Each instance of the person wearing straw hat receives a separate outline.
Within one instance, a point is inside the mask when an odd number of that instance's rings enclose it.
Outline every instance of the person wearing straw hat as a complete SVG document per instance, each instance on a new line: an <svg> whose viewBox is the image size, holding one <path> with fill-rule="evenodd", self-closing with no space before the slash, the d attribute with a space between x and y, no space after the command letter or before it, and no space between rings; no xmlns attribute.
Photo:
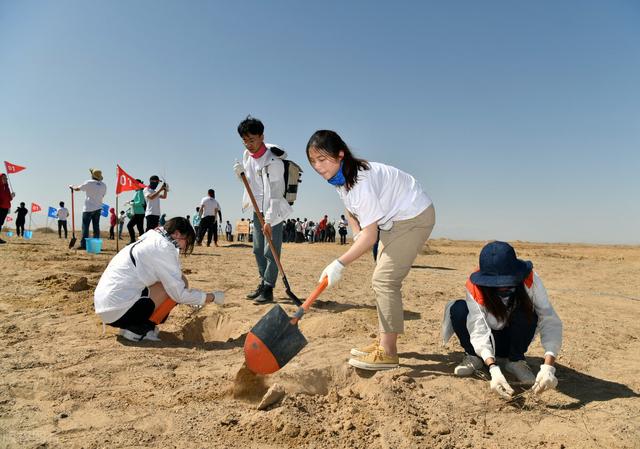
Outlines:
<svg viewBox="0 0 640 449"><path fill-rule="evenodd" d="M103 201L107 189L106 185L103 181L103 176L101 170L92 168L89 171L91 175L91 179L78 186L70 185L69 187L75 191L85 191L86 197L83 208L82 221L82 237L79 248L86 249L86 240L89 236L89 225L92 225L94 238L100 238L100 227L99 227Z"/></svg>
<svg viewBox="0 0 640 449"><path fill-rule="evenodd" d="M544 286L539 276L535 273L531 262L518 259L512 246L505 242L495 241L484 246L479 256L479 270L472 273L466 283L466 298L448 303L445 309L442 331L444 344L455 333L465 351L462 362L455 368L454 374L458 376L469 376L487 365L491 376L490 389L503 398L510 399L514 392L504 376L500 365L523 385L532 386L532 391L537 394L557 386L554 365L562 344L562 323L549 300ZM528 347L539 332L544 352L544 360L537 375L533 374L525 359Z"/></svg>
<svg viewBox="0 0 640 449"><path fill-rule="evenodd" d="M315 171L334 187L345 206L354 235L354 244L343 254L328 265L321 273L320 280L327 276L329 288L338 283L346 267L371 249L380 235L380 248L372 278L372 287L375 294L378 317L380 338L365 347L352 349L349 364L357 368L369 370L384 370L399 367L397 344L398 335L404 333L404 317L401 288L403 281L410 271L413 262L429 237L435 224L435 210L431 199L414 177L392 166L356 158L339 135L332 130L318 130L309 139L306 149L307 158Z"/></svg>

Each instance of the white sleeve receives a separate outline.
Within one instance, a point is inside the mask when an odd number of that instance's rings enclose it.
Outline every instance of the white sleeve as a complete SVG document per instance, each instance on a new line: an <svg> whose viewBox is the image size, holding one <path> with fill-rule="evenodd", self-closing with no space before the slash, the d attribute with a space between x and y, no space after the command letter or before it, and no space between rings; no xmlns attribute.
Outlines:
<svg viewBox="0 0 640 449"><path fill-rule="evenodd" d="M202 291L194 289L187 289L182 278L182 272L179 260L179 253L172 248L159 246L153 255L153 268L159 280L162 284L168 295L175 301L182 304L203 305L206 299L206 293Z"/></svg>
<svg viewBox="0 0 640 449"><path fill-rule="evenodd" d="M372 186L369 180L366 179L361 181L351 190L350 195L351 205L354 210L349 210L352 214L356 215L361 229L363 229L371 224L376 223L385 215L382 209L379 199Z"/></svg>
<svg viewBox="0 0 640 449"><path fill-rule="evenodd" d="M78 189L82 191L86 191L87 190L86 188L89 182L90 181L85 181L84 183L79 186L78 185Z"/></svg>
<svg viewBox="0 0 640 449"><path fill-rule="evenodd" d="M550 302L545 288L541 280L535 272L534 274L534 281L532 287L532 299L535 311L538 317L538 328L540 332L541 343L545 351L545 355L551 355L556 358L562 345L563 324Z"/></svg>
<svg viewBox="0 0 640 449"><path fill-rule="evenodd" d="M490 357L495 357L495 347L492 332L486 321L483 308L475 301L468 291L466 297L466 302L469 312L467 318L467 328L469 332L471 344L479 357L484 361Z"/></svg>
<svg viewBox="0 0 640 449"><path fill-rule="evenodd" d="M277 225L282 221L282 217L289 215L291 208L284 196L286 187L284 177L284 162L278 159L266 167L268 175L269 188L270 192L269 204L266 211L264 211L264 216L265 222L273 225Z"/></svg>

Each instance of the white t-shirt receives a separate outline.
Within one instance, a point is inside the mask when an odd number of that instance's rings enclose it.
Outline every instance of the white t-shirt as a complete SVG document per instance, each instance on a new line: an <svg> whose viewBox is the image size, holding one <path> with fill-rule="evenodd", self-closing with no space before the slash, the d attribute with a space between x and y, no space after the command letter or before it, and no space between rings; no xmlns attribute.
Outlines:
<svg viewBox="0 0 640 449"><path fill-rule="evenodd" d="M58 220L62 221L66 221L69 215L69 212L67 208L63 207L61 207L57 212L57 216Z"/></svg>
<svg viewBox="0 0 640 449"><path fill-rule="evenodd" d="M203 305L206 299L206 292L194 289L187 289L183 281L178 248L170 241L156 230L147 231L135 244L127 246L116 254L110 262L101 277L95 290L94 299L95 310L106 323L112 323L118 319L137 302L143 289L160 281L168 294L176 302L184 304ZM135 266L131 259L131 252L136 261Z"/></svg>
<svg viewBox="0 0 640 449"><path fill-rule="evenodd" d="M78 188L86 193L86 197L83 209L83 212L91 212L97 210L101 210L104 196L106 193L106 184L100 181L94 180L85 181L80 187Z"/></svg>
<svg viewBox="0 0 640 449"><path fill-rule="evenodd" d="M160 208L160 195L156 196L153 200L148 197L157 191L147 186L144 190L144 194L146 202L145 216L154 215L159 216L161 215Z"/></svg>
<svg viewBox="0 0 640 449"><path fill-rule="evenodd" d="M431 205L432 201L413 176L389 165L369 161L370 169L359 171L358 180L348 193L344 186L337 187L337 191L345 206L358 220L362 229L373 223L377 223L381 230L388 230L392 228L394 221L406 220L416 217Z"/></svg>
<svg viewBox="0 0 640 449"><path fill-rule="evenodd" d="M218 210L220 210L220 205L216 199L209 196L205 196L201 201L200 205L202 213L202 218L209 216L216 216Z"/></svg>

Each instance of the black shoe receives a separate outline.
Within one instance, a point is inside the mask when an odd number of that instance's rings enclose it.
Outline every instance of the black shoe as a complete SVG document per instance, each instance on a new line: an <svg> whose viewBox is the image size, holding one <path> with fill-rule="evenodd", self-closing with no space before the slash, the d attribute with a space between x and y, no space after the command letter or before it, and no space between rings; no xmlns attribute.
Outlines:
<svg viewBox="0 0 640 449"><path fill-rule="evenodd" d="M273 302L273 287L266 285L265 284L262 293L254 300L254 304L263 304Z"/></svg>
<svg viewBox="0 0 640 449"><path fill-rule="evenodd" d="M260 296L263 291L264 287L264 283L261 282L256 289L256 290L246 295L246 299L251 299L251 300L255 299L259 296Z"/></svg>
<svg viewBox="0 0 640 449"><path fill-rule="evenodd" d="M0 239L0 244L6 244L7 242L2 239Z"/></svg>

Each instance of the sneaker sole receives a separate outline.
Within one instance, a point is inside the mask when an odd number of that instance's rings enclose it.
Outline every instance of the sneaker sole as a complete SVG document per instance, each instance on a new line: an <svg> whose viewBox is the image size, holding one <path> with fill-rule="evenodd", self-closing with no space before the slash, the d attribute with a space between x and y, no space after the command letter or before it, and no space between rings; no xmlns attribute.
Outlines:
<svg viewBox="0 0 640 449"><path fill-rule="evenodd" d="M348 364L354 367L365 370L376 371L393 369L399 367L399 364L383 364L385 363L370 364L362 362L356 359L349 359Z"/></svg>
<svg viewBox="0 0 640 449"><path fill-rule="evenodd" d="M355 357L361 357L365 356L369 354L368 352L361 351L355 348L353 348L350 350L350 354Z"/></svg>

